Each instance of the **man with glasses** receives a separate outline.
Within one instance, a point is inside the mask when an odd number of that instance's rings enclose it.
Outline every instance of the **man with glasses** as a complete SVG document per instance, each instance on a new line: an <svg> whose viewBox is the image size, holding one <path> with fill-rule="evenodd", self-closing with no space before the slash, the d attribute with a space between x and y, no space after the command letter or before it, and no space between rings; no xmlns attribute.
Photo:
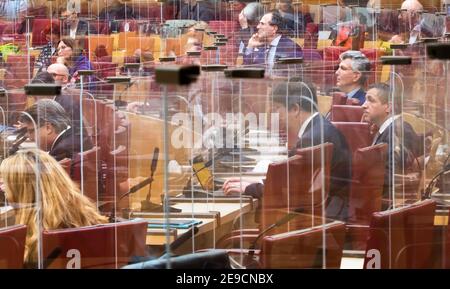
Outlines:
<svg viewBox="0 0 450 289"><path fill-rule="evenodd" d="M62 160L65 158L74 159L81 150L81 144L79 130L73 127L70 119L63 107L54 100L46 99L41 99L34 104L25 111L28 114L22 114L20 118L21 127L26 125L28 137L31 141L35 141L40 149L47 152L58 161ZM90 137L84 133L83 150L90 150L93 146ZM36 123L36 128L33 124ZM28 117L31 116L32 120Z"/></svg>
<svg viewBox="0 0 450 289"><path fill-rule="evenodd" d="M278 11L274 11L265 14L261 19L257 27L257 33L253 34L249 40L243 56L243 64L248 65L263 64L267 65L269 71L272 70L277 58L284 58L303 57L303 53L301 47L289 38L282 34L283 18Z"/></svg>
<svg viewBox="0 0 450 289"><path fill-rule="evenodd" d="M366 74L370 71L370 62L368 58L362 53L358 51L346 51L339 56L341 61L338 68L336 72L336 79L338 88L347 95L347 97L353 100L361 106L366 100L365 96L366 94L363 88L365 84L367 78Z"/></svg>
<svg viewBox="0 0 450 289"><path fill-rule="evenodd" d="M417 0L406 0L402 3L400 13L398 17L399 20L400 34L394 35L389 42L394 43L405 43L406 39L408 39L408 43L412 44L416 43L419 39L421 32L423 24L423 20L421 20L421 15L422 14L418 13L424 9L422 4Z"/></svg>

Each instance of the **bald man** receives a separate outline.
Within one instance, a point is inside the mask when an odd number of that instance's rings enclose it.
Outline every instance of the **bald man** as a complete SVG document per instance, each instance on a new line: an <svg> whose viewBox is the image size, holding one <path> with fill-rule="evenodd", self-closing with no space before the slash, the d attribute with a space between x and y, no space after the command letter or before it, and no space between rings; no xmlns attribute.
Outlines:
<svg viewBox="0 0 450 289"><path fill-rule="evenodd" d="M67 85L69 82L69 72L68 68L64 65L59 63L56 63L51 65L47 68L47 72L52 75L55 82L55 83L60 84L63 86Z"/></svg>
<svg viewBox="0 0 450 289"><path fill-rule="evenodd" d="M417 0L406 0L401 4L401 9L406 11L401 11L398 17L399 19L399 25L402 32L399 34L392 37L390 41L392 43L405 43L405 40L409 38L408 43L413 44L418 41L419 36L421 31L421 22L420 15L418 12L423 10L423 5Z"/></svg>

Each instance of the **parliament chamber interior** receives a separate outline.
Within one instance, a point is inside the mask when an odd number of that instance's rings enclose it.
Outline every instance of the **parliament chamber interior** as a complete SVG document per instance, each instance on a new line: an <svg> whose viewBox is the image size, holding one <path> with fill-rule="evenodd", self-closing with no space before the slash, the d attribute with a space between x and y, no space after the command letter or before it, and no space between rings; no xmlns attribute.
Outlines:
<svg viewBox="0 0 450 289"><path fill-rule="evenodd" d="M0 268L69 269L111 268L118 269L309 269L409 269L450 268L450 230L448 226L450 199L450 1L444 0L185 0L0 0L0 255Z"/></svg>

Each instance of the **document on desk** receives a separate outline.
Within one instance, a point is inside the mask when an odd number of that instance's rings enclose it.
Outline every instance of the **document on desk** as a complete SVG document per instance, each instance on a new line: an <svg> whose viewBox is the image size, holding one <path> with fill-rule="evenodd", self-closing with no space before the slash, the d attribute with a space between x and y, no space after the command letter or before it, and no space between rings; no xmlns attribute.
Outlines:
<svg viewBox="0 0 450 289"><path fill-rule="evenodd" d="M175 219L171 218L169 221L169 228L183 229L187 229L191 227L202 223L202 221L201 220L191 219ZM151 218L153 219L147 219L148 223L148 228L167 228L167 219L155 219Z"/></svg>

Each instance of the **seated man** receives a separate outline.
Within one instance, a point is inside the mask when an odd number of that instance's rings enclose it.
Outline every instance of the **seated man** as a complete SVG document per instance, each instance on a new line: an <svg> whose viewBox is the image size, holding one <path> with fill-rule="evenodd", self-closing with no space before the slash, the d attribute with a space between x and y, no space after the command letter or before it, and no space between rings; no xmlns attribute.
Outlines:
<svg viewBox="0 0 450 289"><path fill-rule="evenodd" d="M423 5L417 0L404 0L401 6L401 11L398 17L399 21L399 27L403 30L407 31L401 31L400 34L394 35L389 42L394 43L406 43L413 44L417 42L421 33L422 22L421 21L421 14L418 12L423 10Z"/></svg>
<svg viewBox="0 0 450 289"><path fill-rule="evenodd" d="M97 32L94 25L88 25L88 23L80 19L79 18L77 13L73 11L67 11L63 13L63 16L67 17L63 23L62 30L62 36L67 37L71 37L69 38L74 39L78 37L76 36L83 36L91 34L97 34Z"/></svg>
<svg viewBox="0 0 450 289"><path fill-rule="evenodd" d="M321 132L323 123L323 139L324 143L328 142L334 144L331 165L330 191L326 205L326 213L328 218L343 220L347 218L349 188L351 177L351 154L347 143L343 135L327 120L321 116L317 110L317 96L314 88L309 89L305 84L301 83L290 82L280 84L275 87L273 91L273 112L278 113L280 129L287 132L288 146L292 156L297 148L305 148L321 144ZM240 193L251 195L258 198L262 196L264 187L262 183L252 184L245 181L241 183L241 178L237 178L226 181L223 187L225 194ZM315 105L310 105L312 101Z"/></svg>
<svg viewBox="0 0 450 289"><path fill-rule="evenodd" d="M80 105L79 101L80 91L79 89L73 88L68 87L69 83L69 72L66 66L60 63L56 63L49 66L46 72L42 72L38 74L39 76L40 83L47 83L51 84L53 83L60 84L62 87L61 94L54 97L53 99L62 106L68 115L71 121L73 127L79 128L80 120ZM36 76L33 80L33 82L36 82Z"/></svg>
<svg viewBox="0 0 450 289"><path fill-rule="evenodd" d="M264 13L264 6L258 2L250 2L252 3L247 3L240 13L238 17L239 23L241 28L237 35L239 47L239 53L243 54L245 46L250 38L254 33L259 22Z"/></svg>
<svg viewBox="0 0 450 289"><path fill-rule="evenodd" d="M292 5L292 0L282 0L276 2L276 8L280 13L285 21L285 25L284 27L286 31L293 35L304 32L307 24L313 22L310 13L303 13L299 8L297 12Z"/></svg>
<svg viewBox="0 0 450 289"><path fill-rule="evenodd" d="M108 4L101 11L98 18L102 20L108 21L108 27L109 27L108 31L115 32L119 32L121 27L120 22L118 21L125 20L135 19L136 17L131 6L132 5L126 5L120 0L111 0L106 3ZM123 24L124 31L128 31L129 25Z"/></svg>
<svg viewBox="0 0 450 289"><path fill-rule="evenodd" d="M282 29L284 21L282 17L278 11L266 13L262 18L257 26L257 33L253 34L249 40L243 56L243 65L267 64L270 72L272 70L277 58L303 57L303 53L301 47L282 33Z"/></svg>
<svg viewBox="0 0 450 289"><path fill-rule="evenodd" d="M52 75L53 78L55 83L58 84L62 85L63 89L65 88L68 83L69 85L69 79L70 77L68 68L64 65L59 63L54 63L56 64L52 64L47 68L47 72Z"/></svg>
<svg viewBox="0 0 450 289"><path fill-rule="evenodd" d="M388 84L378 83L371 86L367 93L367 99L363 106L365 120L374 124L379 128L373 140L373 145L383 143L388 143L388 158L386 161L385 179L383 193L383 197L385 201L383 204L383 209L388 209L392 204L392 187L394 181L392 177L394 173L405 173L414 169L416 162L415 158L419 156L421 150L419 138L410 124L403 122L400 114L393 111L393 107L400 111L400 97L394 98L397 100L394 105L390 98L390 88Z"/></svg>
<svg viewBox="0 0 450 289"><path fill-rule="evenodd" d="M337 85L340 90L346 94L348 98L350 98L356 102L360 105L364 104L365 100L365 92L363 89L367 78L366 75L370 70L370 61L365 55L358 51L346 51L340 55L340 64L336 72Z"/></svg>
<svg viewBox="0 0 450 289"><path fill-rule="evenodd" d="M184 0L181 8L179 14L179 19L188 19L208 22L215 19L214 8L210 5L208 1L202 1L202 2L195 0Z"/></svg>
<svg viewBox="0 0 450 289"><path fill-rule="evenodd" d="M74 159L77 153L81 152L81 144L79 130L73 127L68 115L58 103L52 100L47 99L43 99L38 101L25 111L30 115L32 119L26 114L22 114L20 118L21 125L27 127L28 138L32 141L36 141L38 147L42 150L47 152L58 161L65 158ZM90 150L93 146L90 137L84 134L83 147L83 151ZM37 127L34 127L33 121L36 123Z"/></svg>

